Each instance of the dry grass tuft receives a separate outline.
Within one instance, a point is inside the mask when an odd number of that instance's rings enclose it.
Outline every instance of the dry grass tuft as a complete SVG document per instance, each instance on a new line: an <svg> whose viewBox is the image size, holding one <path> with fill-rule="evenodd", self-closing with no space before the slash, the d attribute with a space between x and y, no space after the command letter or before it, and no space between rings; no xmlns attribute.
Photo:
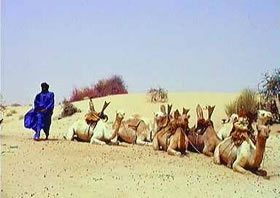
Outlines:
<svg viewBox="0 0 280 198"><path fill-rule="evenodd" d="M255 114L257 111L258 100L257 99L257 93L254 91L250 89L244 89L241 93L238 98L233 101L225 106L225 113L229 116L230 116L234 113L238 113L242 108L243 107L246 113L250 113Z"/></svg>

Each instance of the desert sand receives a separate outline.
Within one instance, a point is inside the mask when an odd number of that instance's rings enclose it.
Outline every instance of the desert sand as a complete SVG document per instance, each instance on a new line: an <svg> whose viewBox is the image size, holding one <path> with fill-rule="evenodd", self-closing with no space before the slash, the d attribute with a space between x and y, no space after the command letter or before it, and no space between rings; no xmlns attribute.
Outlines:
<svg viewBox="0 0 280 198"><path fill-rule="evenodd" d="M119 197L123 198L128 197L224 197L280 197L280 140L279 125L273 125L267 144L264 160L262 166L268 173L269 179L253 175L243 175L223 166L214 164L213 159L200 154L190 153L183 157L169 156L166 152L156 151L149 147L135 145L121 146L103 146L73 141L65 141L62 137L69 127L75 120L83 118L88 109L88 100L74 103L82 112L60 120L56 119L61 111L61 107L56 104L50 134L50 140L36 142L32 140L33 131L25 129L21 118L32 106L16 107L8 107L7 111L15 110L15 114L3 119L1 134L1 197L5 198L32 197ZM212 118L216 129L221 128L221 119L225 118L224 105L234 99L239 94L235 93L169 93L169 99L168 103L173 104L173 110L177 108L181 111L183 107L190 108L190 126L195 125L195 108L198 103L202 105L216 105ZM145 94L127 94L94 99L95 109L100 110L105 100L112 102L105 111L109 117L109 124L114 120L116 109L123 109L126 113L126 117L136 113L149 118L153 118L153 112L159 111L160 103L150 103L147 99ZM43 131L40 136L44 138Z"/></svg>

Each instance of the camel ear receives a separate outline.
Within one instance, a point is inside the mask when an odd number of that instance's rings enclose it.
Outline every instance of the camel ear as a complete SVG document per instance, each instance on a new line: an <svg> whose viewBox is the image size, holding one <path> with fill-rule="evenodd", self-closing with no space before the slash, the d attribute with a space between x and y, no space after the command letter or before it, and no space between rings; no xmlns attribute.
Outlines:
<svg viewBox="0 0 280 198"><path fill-rule="evenodd" d="M180 114L178 110L178 108L174 113L174 118L177 119L179 118Z"/></svg>
<svg viewBox="0 0 280 198"><path fill-rule="evenodd" d="M166 107L163 105L160 106L160 110L165 116L166 114Z"/></svg>
<svg viewBox="0 0 280 198"><path fill-rule="evenodd" d="M190 110L191 109L187 109L183 108L183 114L186 115L187 115Z"/></svg>

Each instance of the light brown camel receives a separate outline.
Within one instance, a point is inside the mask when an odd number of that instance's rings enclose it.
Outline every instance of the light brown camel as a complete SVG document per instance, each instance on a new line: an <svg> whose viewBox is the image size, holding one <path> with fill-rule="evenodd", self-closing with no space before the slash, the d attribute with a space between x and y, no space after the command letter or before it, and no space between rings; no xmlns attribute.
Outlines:
<svg viewBox="0 0 280 198"><path fill-rule="evenodd" d="M100 118L99 115L101 116L104 115L104 111L109 104L105 102L101 112L97 115L93 112L90 112L86 114L85 120L79 120L73 123L73 124L68 130L64 137L67 140L72 140L76 139L82 141L89 142L92 144L98 144L103 145L107 143L113 143L117 144L116 137L122 121L124 117L124 113L118 111L116 114L116 118L114 124L115 128L113 129L108 126L105 122L105 121Z"/></svg>
<svg viewBox="0 0 280 198"><path fill-rule="evenodd" d="M231 146L233 144L230 137L227 138L218 145L215 151L214 158L214 163L219 164L226 163L229 168L232 165L233 170L245 174L253 172L258 175L266 176L267 175L266 171L259 169L262 161L265 150L266 141L269 136L270 130L268 126L262 125L258 125L257 130L256 147L250 139L244 141L239 147Z"/></svg>
<svg viewBox="0 0 280 198"><path fill-rule="evenodd" d="M218 137L214 129L213 122L211 121L211 117L214 110L215 106L211 107L212 106L207 106L208 112L208 119L206 120L200 120L198 119L198 123L199 127L195 128L196 127L192 127L191 129L187 127L186 132L188 138L190 143L188 149L192 151L202 153L208 156L213 156L213 151L214 153L215 148L221 141ZM197 113L199 116L198 118L203 118L202 108L201 108L199 104L196 109Z"/></svg>
<svg viewBox="0 0 280 198"><path fill-rule="evenodd" d="M155 134L158 130L166 125L168 118L167 120L167 115L166 110L164 105L162 105L160 109L161 109L161 112L158 112L154 113L154 119L152 120L142 117L141 116L137 114L132 116L128 119L123 121L121 125L120 129L118 133L118 139L127 143L133 144L135 143L139 145L152 145L152 140Z"/></svg>
<svg viewBox="0 0 280 198"><path fill-rule="evenodd" d="M118 133L118 139L127 143L133 144L135 143L141 145L151 145L152 131L152 130L149 123L145 122L144 120L139 117L132 117L122 122L121 125L120 129Z"/></svg>
<svg viewBox="0 0 280 198"><path fill-rule="evenodd" d="M187 115L188 111L189 110L183 109L183 113L181 116L178 110L177 109L174 113L174 118L172 118L164 128L160 129L160 130L155 136L153 140L153 149L156 150L163 150L168 152L168 154L172 155L181 156L182 154L186 154L186 152L188 145L188 139L184 132L187 126L188 126L188 122L189 116ZM170 109L168 111L168 116L170 115L171 107L170 105Z"/></svg>

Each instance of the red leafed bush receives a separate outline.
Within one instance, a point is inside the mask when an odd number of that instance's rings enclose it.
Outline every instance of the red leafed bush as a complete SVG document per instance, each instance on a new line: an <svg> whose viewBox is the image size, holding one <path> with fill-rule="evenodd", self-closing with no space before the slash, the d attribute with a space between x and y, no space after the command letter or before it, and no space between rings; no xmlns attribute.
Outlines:
<svg viewBox="0 0 280 198"><path fill-rule="evenodd" d="M111 95L122 94L126 94L128 93L124 82L121 76L114 75L111 78L99 80L96 84L90 87L82 88L84 89L79 89L75 88L72 92L72 94L69 100L69 102L79 101L82 100L87 97L91 97L95 98L100 97Z"/></svg>

